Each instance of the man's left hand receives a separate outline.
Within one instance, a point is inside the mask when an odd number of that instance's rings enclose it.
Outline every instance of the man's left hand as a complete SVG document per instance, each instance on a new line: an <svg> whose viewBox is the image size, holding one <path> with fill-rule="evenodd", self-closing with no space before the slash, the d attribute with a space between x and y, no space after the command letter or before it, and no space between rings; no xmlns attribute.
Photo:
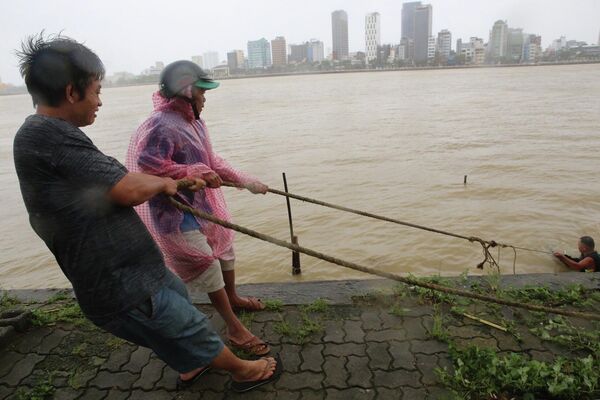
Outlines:
<svg viewBox="0 0 600 400"><path fill-rule="evenodd" d="M253 182L248 184L244 187L254 194L266 194L268 190L268 186L262 183L257 181L258 182Z"/></svg>

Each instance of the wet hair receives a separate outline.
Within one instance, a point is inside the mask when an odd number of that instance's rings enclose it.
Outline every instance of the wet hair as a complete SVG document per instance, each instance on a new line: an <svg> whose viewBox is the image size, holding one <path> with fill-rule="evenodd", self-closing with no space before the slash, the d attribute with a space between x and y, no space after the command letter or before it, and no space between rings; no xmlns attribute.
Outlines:
<svg viewBox="0 0 600 400"><path fill-rule="evenodd" d="M593 238L589 236L583 236L580 238L580 242L592 250L595 248L595 244Z"/></svg>
<svg viewBox="0 0 600 400"><path fill-rule="evenodd" d="M21 43L21 50L16 52L19 62L20 72L25 81L29 93L31 94L34 106L41 104L56 107L65 99L65 88L71 83L81 98L85 97L85 91L93 80L103 80L105 73L104 65L96 54L84 45L72 39L59 35L52 35L45 38L43 30L40 34L31 36Z"/></svg>

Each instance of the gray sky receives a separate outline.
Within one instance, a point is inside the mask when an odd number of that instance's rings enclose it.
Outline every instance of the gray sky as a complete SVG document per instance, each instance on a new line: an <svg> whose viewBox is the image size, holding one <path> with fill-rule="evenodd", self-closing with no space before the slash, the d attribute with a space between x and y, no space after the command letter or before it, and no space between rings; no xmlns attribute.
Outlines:
<svg viewBox="0 0 600 400"><path fill-rule="evenodd" d="M400 38L401 0L313 0L295 1L273 0L217 1L195 0L150 0L142 1L118 0L83 1L69 0L0 0L0 78L3 82L22 84L14 51L25 37L44 29L49 33L59 32L85 43L95 51L104 62L109 75L119 71L138 73L158 61L168 62L213 50L219 52L220 60L225 60L227 51L234 49L246 50L247 41L264 37L270 40L282 34L290 44L314 38L322 40L326 49L331 46L331 11L338 9L346 10L349 17L350 52L364 50L364 18L366 13L376 11L381 14L381 39L383 43L398 43ZM452 32L454 48L457 38L483 37L487 42L491 26L498 19L507 20L510 27L524 28L526 32L541 34L544 48L554 39L564 35L568 38L597 43L600 30L600 0L432 0L423 2L433 5L433 33L445 28Z"/></svg>

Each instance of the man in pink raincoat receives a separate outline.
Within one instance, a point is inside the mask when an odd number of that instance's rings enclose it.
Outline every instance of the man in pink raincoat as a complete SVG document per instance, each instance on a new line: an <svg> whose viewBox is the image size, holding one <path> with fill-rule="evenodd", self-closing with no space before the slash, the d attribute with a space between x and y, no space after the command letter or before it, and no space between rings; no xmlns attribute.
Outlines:
<svg viewBox="0 0 600 400"><path fill-rule="evenodd" d="M178 179L190 176L206 180L208 188L200 192L180 191L180 200L192 207L209 213L218 218L229 221L230 217L220 186L224 180L241 185L254 193L267 193L268 187L249 175L237 170L213 151L207 128L200 115L205 103L205 91L218 87L219 83L210 79L202 69L190 61L182 60L169 64L161 74L160 90L153 95L154 111L132 137L128 151L126 166L129 170ZM239 320L233 312L235 308L257 311L265 307L259 300L252 297L240 297L236 291L234 266L233 231L178 210L161 197L138 206L136 210L148 228L161 249L168 267L186 282L193 282L209 295L212 303L226 322L231 345L257 355L264 355L270 351L268 345L252 334Z"/></svg>

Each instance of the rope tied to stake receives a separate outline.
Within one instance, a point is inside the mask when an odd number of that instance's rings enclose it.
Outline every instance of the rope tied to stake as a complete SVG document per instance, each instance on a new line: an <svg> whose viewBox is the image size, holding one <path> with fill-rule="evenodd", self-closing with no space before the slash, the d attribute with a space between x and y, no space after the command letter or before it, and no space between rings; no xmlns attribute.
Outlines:
<svg viewBox="0 0 600 400"><path fill-rule="evenodd" d="M290 243L227 221L221 220L209 214L180 203L173 197L168 197L171 204L179 210L190 213L200 218L255 238L335 264L351 269L411 285L486 302L489 302L519 308L527 309L531 311L548 313L600 321L600 314L578 312L543 306L513 301L476 293L470 291L422 281L411 277L402 276L398 274L382 271L327 255L299 245ZM488 256L484 262L490 262L489 253L490 243L478 238L473 237L474 242L485 243L484 248ZM185 188L191 185L191 181L181 180L178 183L178 188ZM236 186L229 183L227 186Z"/></svg>

